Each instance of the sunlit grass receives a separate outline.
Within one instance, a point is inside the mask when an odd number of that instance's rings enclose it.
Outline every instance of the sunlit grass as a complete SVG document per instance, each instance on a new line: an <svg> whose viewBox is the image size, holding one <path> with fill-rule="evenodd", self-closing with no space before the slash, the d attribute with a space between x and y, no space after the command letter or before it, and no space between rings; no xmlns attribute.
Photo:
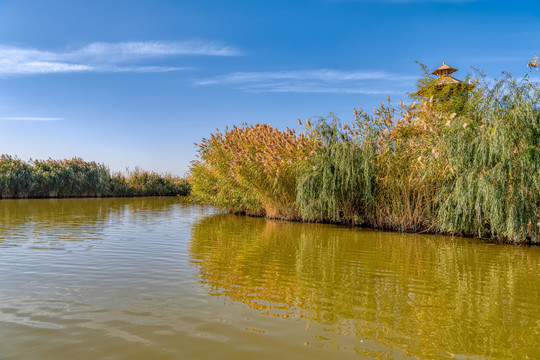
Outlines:
<svg viewBox="0 0 540 360"><path fill-rule="evenodd" d="M193 197L200 202L224 207L234 212L294 219L300 217L296 205L296 184L299 171L298 164L309 156L317 148L317 143L305 134L298 135L292 130L280 131L271 125L263 124L250 125L244 124L243 126L216 132L208 139L203 139L199 146L199 159L193 162L189 179Z"/></svg>

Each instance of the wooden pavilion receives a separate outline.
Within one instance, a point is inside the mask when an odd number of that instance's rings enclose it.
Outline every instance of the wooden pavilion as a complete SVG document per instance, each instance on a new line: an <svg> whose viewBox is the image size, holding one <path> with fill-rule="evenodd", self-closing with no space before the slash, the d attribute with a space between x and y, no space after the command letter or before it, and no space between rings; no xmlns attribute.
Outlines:
<svg viewBox="0 0 540 360"><path fill-rule="evenodd" d="M467 97L467 92L473 88L473 85L455 78L451 75L459 70L450 66L443 62L443 65L430 73L438 77L432 82L432 89L425 88L421 88L414 94L422 97L429 98L433 97L438 101L447 101L455 95L453 94L465 92L465 96Z"/></svg>
<svg viewBox="0 0 540 360"><path fill-rule="evenodd" d="M456 87L468 90L472 89L471 85L455 78L451 75L455 72L459 70L457 69L445 64L443 61L443 65L438 68L430 74L438 76L434 84L439 85L443 88L449 85L451 86L459 85Z"/></svg>

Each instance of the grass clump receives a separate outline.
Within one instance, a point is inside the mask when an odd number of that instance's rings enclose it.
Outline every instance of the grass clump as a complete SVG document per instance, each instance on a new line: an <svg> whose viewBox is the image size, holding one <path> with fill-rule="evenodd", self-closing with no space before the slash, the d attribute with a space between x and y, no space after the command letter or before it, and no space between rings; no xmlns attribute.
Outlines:
<svg viewBox="0 0 540 360"><path fill-rule="evenodd" d="M305 134L296 135L294 130L280 131L269 124L244 125L227 129L223 132L217 131L208 139L203 139L198 150L198 159L192 163L189 180L192 187L192 197L200 202L226 208L233 212L253 215L293 219L300 218L296 206L296 184L299 171L298 163L316 150L318 143Z"/></svg>

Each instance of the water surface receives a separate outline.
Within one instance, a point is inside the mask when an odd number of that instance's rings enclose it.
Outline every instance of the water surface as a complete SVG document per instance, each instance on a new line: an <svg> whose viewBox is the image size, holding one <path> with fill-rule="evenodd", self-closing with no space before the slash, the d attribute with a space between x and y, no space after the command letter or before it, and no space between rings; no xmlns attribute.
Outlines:
<svg viewBox="0 0 540 360"><path fill-rule="evenodd" d="M211 208L186 204L176 198L0 200L0 359L385 359L509 359L540 358L540 247L495 245L472 239L379 232L328 225L292 223L222 214Z"/></svg>

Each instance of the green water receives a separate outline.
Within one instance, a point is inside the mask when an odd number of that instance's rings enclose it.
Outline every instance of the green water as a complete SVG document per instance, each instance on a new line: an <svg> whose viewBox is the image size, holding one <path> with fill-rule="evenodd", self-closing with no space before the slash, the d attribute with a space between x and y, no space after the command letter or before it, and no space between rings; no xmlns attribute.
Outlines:
<svg viewBox="0 0 540 360"><path fill-rule="evenodd" d="M366 359L514 359L540 359L540 247L493 245L477 240L435 236L389 233L317 224L301 224L221 214L215 209L186 204L175 198L124 199L0 200L0 359Z"/></svg>

